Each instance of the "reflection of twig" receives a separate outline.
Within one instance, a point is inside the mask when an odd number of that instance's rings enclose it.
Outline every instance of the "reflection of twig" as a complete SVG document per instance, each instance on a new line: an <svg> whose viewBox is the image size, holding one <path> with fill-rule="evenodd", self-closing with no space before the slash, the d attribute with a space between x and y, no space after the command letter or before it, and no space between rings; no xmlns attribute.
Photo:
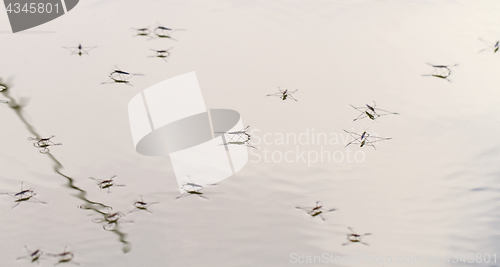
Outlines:
<svg viewBox="0 0 500 267"><path fill-rule="evenodd" d="M25 125L30 133L34 135L35 135L35 137L39 138L41 137L36 131L26 120L22 114L22 110L23 106L9 94L9 87L7 84L3 84L0 78L0 88L3 88L0 91L8 100L9 102L9 107L11 107L19 118Z"/></svg>
<svg viewBox="0 0 500 267"><path fill-rule="evenodd" d="M87 192L74 184L74 179L62 173L61 170L63 166L50 152L46 153L52 161L54 165L53 166L54 171L61 176L67 179L68 182L66 186L78 192L74 196L88 204L84 207L87 209L93 210L94 212L102 214L103 212L98 209L103 208L110 208L110 207L101 203L92 201L86 198ZM10 101L9 106L13 109L16 114L26 127L31 134L37 138L41 138L41 136L31 124L27 122L23 114L23 105L21 105L10 95L9 91L10 89L8 85L2 83L0 78L0 89L1 87L0 93L4 95ZM120 241L123 245L122 251L125 253L130 252L131 246L129 242L125 240L126 236L127 235L117 229L111 231L118 235Z"/></svg>

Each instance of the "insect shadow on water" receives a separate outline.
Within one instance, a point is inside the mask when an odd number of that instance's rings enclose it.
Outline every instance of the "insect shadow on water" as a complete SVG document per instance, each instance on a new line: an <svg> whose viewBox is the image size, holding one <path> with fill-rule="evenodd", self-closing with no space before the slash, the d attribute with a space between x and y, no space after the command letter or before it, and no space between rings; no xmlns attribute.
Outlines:
<svg viewBox="0 0 500 267"><path fill-rule="evenodd" d="M280 97L280 99L284 101L287 99L291 99L295 101L298 101L291 95L298 91L298 89L295 90L290 92L288 89L284 90L280 89L280 87L278 87L279 92L273 94L269 94L265 96L276 96Z"/></svg>
<svg viewBox="0 0 500 267"><path fill-rule="evenodd" d="M148 203L144 201L142 196L140 196L140 200L136 200L133 205L134 205L134 209L128 213L131 213L136 211L140 211L143 210L147 212L152 213L149 209L148 211L148 207L155 204L157 204L160 202L152 202Z"/></svg>
<svg viewBox="0 0 500 267"><path fill-rule="evenodd" d="M76 47L62 47L64 48L70 51L71 51L71 55L72 55L76 54L80 56L85 55L89 55L89 53L88 52L93 49L97 48L97 46L91 47L83 47L80 42L79 45Z"/></svg>
<svg viewBox="0 0 500 267"><path fill-rule="evenodd" d="M49 204L45 202L38 199L34 197L36 194L32 189L24 189L24 182L22 182L21 185L21 191L17 192L9 193L0 193L1 194L6 194L10 196L15 198L15 202L16 204L11 208L13 208L17 207L20 203L25 202L29 202L29 201L37 203L45 204Z"/></svg>
<svg viewBox="0 0 500 267"><path fill-rule="evenodd" d="M344 243L343 242L343 246L350 245L348 244L355 243L360 243L364 245L368 246L370 245L362 241L363 237L367 236L368 235L373 235L370 233L366 233L362 235L355 233L351 227L348 227L348 229L352 232L348 234L347 233L347 238L348 242Z"/></svg>
<svg viewBox="0 0 500 267"><path fill-rule="evenodd" d="M257 148L250 144L251 136L248 132L250 126L248 126L244 128L244 129L236 131L228 132L216 132L214 133L220 134L224 134L224 141L225 143L220 145L228 146L231 145L241 145L249 147L254 149L258 149ZM225 141L225 137L227 137L230 139L227 141Z"/></svg>
<svg viewBox="0 0 500 267"><path fill-rule="evenodd" d="M170 52L169 51L173 48L170 48L165 50L161 50L149 49L155 52L155 55L151 56L148 57L153 58L155 58L154 57L163 59L166 62L168 62L166 58L170 56Z"/></svg>
<svg viewBox="0 0 500 267"><path fill-rule="evenodd" d="M104 218L96 218L92 220L95 223L100 223L104 222L103 229L108 231L112 231L118 228L118 224L121 223L125 222L132 223L135 221L131 220L127 220L121 219L126 216L125 215L124 213L120 212L114 212L112 213L108 207L108 212L100 212L103 217Z"/></svg>
<svg viewBox="0 0 500 267"><path fill-rule="evenodd" d="M43 154L46 154L50 152L49 148L47 147L62 145L61 143L55 143L50 140L50 139L55 137L55 135L48 137L45 138L31 137L28 138L29 141L35 141L34 144L34 146L40 149L39 152Z"/></svg>
<svg viewBox="0 0 500 267"><path fill-rule="evenodd" d="M40 261L44 252L40 249L34 250L36 251L31 251L26 245L25 248L28 252L28 255L22 256L17 258L17 260L24 259L28 258L29 259L31 263L36 262L40 265Z"/></svg>
<svg viewBox="0 0 500 267"><path fill-rule="evenodd" d="M362 147L366 145L371 146L376 150L374 143L378 142L393 139L391 138L387 138L370 135L366 130L363 133L359 134L354 132L350 132L344 129L345 132L351 135L352 138L355 139L344 146L346 147L352 144L359 144L361 148Z"/></svg>
<svg viewBox="0 0 500 267"><path fill-rule="evenodd" d="M111 177L111 178L103 180L101 179L97 179L93 177L89 177L89 179L91 179L97 181L97 184L100 189L107 189L109 195L110 191L110 188L113 186L118 187L122 187L126 185L121 185L115 184L113 180L118 175L115 175Z"/></svg>
<svg viewBox="0 0 500 267"><path fill-rule="evenodd" d="M74 261L74 253L70 251L67 251L67 247L65 247L64 251L61 253L55 254L51 253L47 253L48 256L56 257L58 260L58 262L53 265L57 265L63 263L72 263L76 265L80 265L79 263Z"/></svg>
<svg viewBox="0 0 500 267"><path fill-rule="evenodd" d="M482 40L484 39L479 38L479 40L486 44L489 47L484 49L483 49L478 52L479 53L490 50L491 51L494 53L498 52L500 48L500 41L497 41L494 43L488 41Z"/></svg>
<svg viewBox="0 0 500 267"><path fill-rule="evenodd" d="M448 78L451 74L451 68L452 68L459 65L458 64L452 65L435 65L428 63L426 63L434 68L434 69L432 73L431 74L423 75L421 76L430 76L439 78L447 80L449 82L451 82L452 81Z"/></svg>
<svg viewBox="0 0 500 267"><path fill-rule="evenodd" d="M135 74L125 71L121 70L115 66L115 69L109 75L109 79L101 84L106 84L119 83L126 84L130 86L132 86L128 80L129 79L134 76L145 76L142 74Z"/></svg>
<svg viewBox="0 0 500 267"><path fill-rule="evenodd" d="M376 104L374 101L372 105L365 104L365 107L356 107L352 105L349 105L352 107L357 110L361 112L361 114L352 121L355 121L360 120L366 118L370 118L368 119L374 120L382 116L394 114L395 115L399 115L399 113L397 113L377 108L376 109Z"/></svg>
<svg viewBox="0 0 500 267"><path fill-rule="evenodd" d="M335 211L337 209L323 209L323 206L321 202L320 201L316 201L316 205L313 207L296 207L297 209L301 209L306 211L309 216L314 217L318 216L324 221L325 221L325 217L324 219L323 214Z"/></svg>

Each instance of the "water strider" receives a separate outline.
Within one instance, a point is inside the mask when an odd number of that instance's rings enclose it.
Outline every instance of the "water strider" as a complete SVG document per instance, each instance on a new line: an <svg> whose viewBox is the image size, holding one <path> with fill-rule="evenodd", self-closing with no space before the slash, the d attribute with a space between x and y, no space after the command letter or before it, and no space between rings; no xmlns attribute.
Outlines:
<svg viewBox="0 0 500 267"><path fill-rule="evenodd" d="M291 95L298 91L298 89L295 90L291 92L290 93L288 89L284 90L281 90L278 86L279 92L277 93L265 95L268 96L277 96L281 98L281 100L285 101L285 100L289 98L295 101L298 101Z"/></svg>
<svg viewBox="0 0 500 267"><path fill-rule="evenodd" d="M226 141L226 143L221 145L229 146L227 145L242 145L256 149L257 148L250 144L251 136L248 132L248 130L250 126L247 126L247 127L241 130L229 132L214 132L217 133L222 133L229 138L229 141Z"/></svg>
<svg viewBox="0 0 500 267"><path fill-rule="evenodd" d="M196 195L201 198L208 199L207 197L203 196L203 192L200 191L205 187L191 187L184 185L182 185L181 188L185 192L180 195L181 196L176 197L176 200L190 195Z"/></svg>
<svg viewBox="0 0 500 267"><path fill-rule="evenodd" d="M81 265L73 260L74 256L74 253L70 251L67 251L67 247L65 247L64 251L61 253L55 254L51 253L47 253L48 256L50 256L58 258L58 262L53 265L57 265L63 263L68 263L68 262L72 263L76 265Z"/></svg>
<svg viewBox="0 0 500 267"><path fill-rule="evenodd" d="M459 65L458 64L452 65L435 65L428 63L426 63L434 68L434 69L432 73L427 75L421 75L424 76L429 76L436 77L442 79L444 79L450 82L452 81L448 78L451 74L451 68L452 68Z"/></svg>
<svg viewBox="0 0 500 267"><path fill-rule="evenodd" d="M108 213L101 212L102 217L104 218L97 218L92 220L92 222L97 223L99 223L104 222L103 229L109 231L113 231L117 229L119 221L120 222L129 222L131 223L135 221L131 221L122 219L126 215L121 212L117 212L111 213L108 208Z"/></svg>
<svg viewBox="0 0 500 267"><path fill-rule="evenodd" d="M122 187L126 185L121 185L115 184L113 180L118 175L115 175L111 177L111 178L103 180L101 179L97 179L93 177L89 177L89 179L91 179L97 181L97 184L100 189L108 189L108 195L110 192L110 187L114 186L118 187Z"/></svg>
<svg viewBox="0 0 500 267"><path fill-rule="evenodd" d="M360 134L353 132L349 132L344 129L345 132L351 135L351 137L355 140L353 140L346 145L346 147L352 144L359 144L361 148L362 147L366 145L371 146L376 150L376 146L372 143L393 139L391 138L385 138L371 135L365 131L364 132Z"/></svg>
<svg viewBox="0 0 500 267"><path fill-rule="evenodd" d="M25 247L28 252L28 255L22 256L17 258L18 260L20 259L29 258L31 262L31 263L36 262L39 264L42 256L44 254L42 250L38 249L34 251L31 251L26 245Z"/></svg>
<svg viewBox="0 0 500 267"><path fill-rule="evenodd" d="M482 40L484 39L479 38L479 40L486 44L489 47L484 49L483 49L478 52L479 53L489 50L493 51L493 53L496 53L500 48L500 41L497 41L494 43L488 41Z"/></svg>
<svg viewBox="0 0 500 267"><path fill-rule="evenodd" d="M135 211L139 211L142 210L146 211L150 213L152 213L152 212L148 210L148 207L155 204L157 204L160 202L152 202L148 203L144 201L142 196L140 196L140 200L136 200L133 205L134 205L135 209L129 212L130 213L131 213Z"/></svg>
<svg viewBox="0 0 500 267"><path fill-rule="evenodd" d="M360 243L367 246L370 245L362 241L362 239L364 236L371 235L371 233L366 233L362 235L356 234L351 227L348 227L348 229L352 232L348 234L347 233L347 238L348 242L344 243L343 246L350 245L348 244L355 243Z"/></svg>
<svg viewBox="0 0 500 267"><path fill-rule="evenodd" d="M115 66L115 68L109 75L109 79L101 84L106 84L117 83L126 84L132 86L128 80L132 77L135 76L145 76L142 74L133 74L129 72L121 70Z"/></svg>
<svg viewBox="0 0 500 267"><path fill-rule="evenodd" d="M83 54L89 55L89 53L88 52L93 49L97 48L97 46L91 47L83 47L80 42L80 44L76 47L62 47L64 48L70 51L71 51L71 55L77 54L80 56L85 55Z"/></svg>
<svg viewBox="0 0 500 267"><path fill-rule="evenodd" d="M37 194L31 189L24 189L23 184L24 186L24 182L22 182L21 185L21 191L17 192L5 193L0 193L1 194L6 194L16 199L14 202L17 203L11 208L13 208L17 207L20 203L25 202L32 201L37 203L46 204L48 204L47 203L38 199L34 197Z"/></svg>
<svg viewBox="0 0 500 267"><path fill-rule="evenodd" d="M136 31L136 35L133 36L148 36L151 32L149 28L149 25L148 27L142 28L131 28Z"/></svg>
<svg viewBox="0 0 500 267"><path fill-rule="evenodd" d="M155 57L163 59L166 63L167 62L166 58L170 56L170 52L169 51L173 48L168 48L170 49L163 50L159 50L149 49L155 52L156 54L152 56L148 56L151 57Z"/></svg>
<svg viewBox="0 0 500 267"><path fill-rule="evenodd" d="M171 34L176 31L184 31L184 29L174 29L163 26L162 25L158 23L158 26L155 27L152 32L149 40L157 38L162 39L170 39L176 41L178 41L177 40L171 37Z"/></svg>
<svg viewBox="0 0 500 267"><path fill-rule="evenodd" d="M50 152L49 148L47 147L62 145L61 143L55 143L50 140L50 139L55 137L55 135L45 138L31 137L28 138L29 141L35 141L34 144L35 147L40 148L39 152L43 154L46 154Z"/></svg>
<svg viewBox="0 0 500 267"><path fill-rule="evenodd" d="M323 204L319 201L316 201L316 205L313 207L296 207L297 209L301 209L306 211L311 217L314 217L319 216L324 222L325 220L325 218L323 216L324 213L327 213L335 211L337 209L327 209L329 210L323 209Z"/></svg>

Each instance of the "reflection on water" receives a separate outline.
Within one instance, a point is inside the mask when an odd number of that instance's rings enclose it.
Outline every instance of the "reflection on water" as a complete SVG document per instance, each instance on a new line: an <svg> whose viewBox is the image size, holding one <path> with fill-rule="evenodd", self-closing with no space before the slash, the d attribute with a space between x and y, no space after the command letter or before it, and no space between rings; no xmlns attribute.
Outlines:
<svg viewBox="0 0 500 267"><path fill-rule="evenodd" d="M11 211L15 198L2 194L0 266L30 265L31 256L15 263L15 257L28 255L23 246L44 252L39 261L48 267L60 259L47 256L49 250L55 254L75 253L75 260L90 266L338 266L499 266L500 236L499 188L500 132L498 53L500 3L496 1L337 0L297 1L214 1L194 4L184 1L88 1L63 20L49 23L39 29L53 30L57 34L1 34L0 75L16 74L15 92L0 86L0 101L0 187L2 192L19 193L21 181L49 205L23 203ZM170 160L138 156L131 141L126 105L140 89L192 70L197 71L207 105L237 109L258 132L253 130L251 143L260 149L250 149L249 163L235 176L217 185L226 194L212 198L212 187L201 191L210 201L194 196L173 200L180 195ZM292 264L289 255L322 256L323 252L336 256L365 255L363 262ZM42 156L25 140L28 136L41 138L52 135L65 146L49 147L51 155ZM159 33L180 40L176 43L153 33L158 25L148 24L156 19L169 26L181 25L190 31ZM115 183L127 185L104 192L88 176L106 179L117 173ZM88 56L78 56L60 46L75 46L85 37L83 45L98 45ZM113 78L131 86L118 85L108 77L114 64L130 71L147 74L144 78L114 73ZM317 143L318 133L352 139L326 144ZM174 45L167 63L148 56ZM324 201L324 222L311 212L317 199ZM324 161L322 157L336 150L345 155L340 161ZM393 140L373 143L377 151L368 147L376 133ZM298 137L295 143L280 142L276 133ZM106 232L106 216L117 219L117 228ZM349 163L349 151L362 153L363 161ZM419 263L396 263L397 257L425 259ZM394 259L391 264L366 260L382 255ZM469 263L444 262L444 257L456 255ZM174 193L170 198L149 195L161 190ZM461 66L435 69L424 62ZM402 116L383 116L378 107ZM33 100L17 97L18 88ZM438 256L440 261L428 262L429 255ZM343 146L356 138L358 145ZM141 32L129 29L149 26ZM342 129L355 133L354 139ZM108 79L111 85L98 85ZM72 248L63 252L66 242ZM123 256L122 247L131 251ZM120 223L133 218L135 223ZM148 206L158 200L161 204Z"/></svg>
<svg viewBox="0 0 500 267"><path fill-rule="evenodd" d="M18 117L35 138L30 138L36 141L34 146L41 148L40 152L49 156L53 164L53 168L56 173L67 180L67 187L77 192L74 196L85 202L81 207L85 207L85 209L90 210L98 214L105 215L108 214L100 210L104 208L111 208L111 207L99 202L89 200L86 196L87 195L86 191L78 187L74 183L74 179L62 173L63 165L49 152L47 147L53 145L61 145L52 143L50 140L54 136L47 138L42 138L40 134L36 131L35 127L28 123L23 112L24 105L18 105L17 102L10 94L11 87L5 83L4 84L0 78L0 84L1 88L5 88L1 92L4 96L9 99L11 104L9 105L15 112ZM123 245L122 250L125 254L130 251L131 247L128 241L125 240L126 234L118 230L118 224L117 222L119 218L110 223L116 227L109 230L119 236L119 240ZM22 191L16 194L22 193L16 201L16 206L21 202L31 200L36 200L33 196L35 195L33 191L29 190L20 190ZM111 180L115 177L110 178L111 182L106 184L108 189L112 185L114 185ZM22 195L29 194L26 196Z"/></svg>
<svg viewBox="0 0 500 267"><path fill-rule="evenodd" d="M208 200L209 199L202 194L204 193L200 191L204 189L204 187L195 184L191 185L188 185L186 184L181 186L181 190L185 193L183 193L179 196L175 198L178 199L188 196L193 195L195 195L201 198L206 199Z"/></svg>

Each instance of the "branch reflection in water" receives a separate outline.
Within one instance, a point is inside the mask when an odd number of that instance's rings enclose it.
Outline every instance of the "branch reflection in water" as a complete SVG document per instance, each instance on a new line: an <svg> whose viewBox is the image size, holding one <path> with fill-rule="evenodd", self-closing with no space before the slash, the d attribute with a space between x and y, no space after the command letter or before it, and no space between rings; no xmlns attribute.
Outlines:
<svg viewBox="0 0 500 267"><path fill-rule="evenodd" d="M85 209L90 210L101 215L106 213L100 210L107 208L112 208L104 204L89 200L86 191L76 186L74 182L74 179L69 176L62 173L63 166L50 152L44 153L53 161L53 168L56 173L66 179L68 183L64 186L76 191L75 197L85 202L86 203L80 207L85 207ZM23 109L27 104L29 98L20 98L17 100L10 95L12 84L11 78L4 83L0 77L0 94L7 98L9 103L9 107L13 110L32 136L39 139L43 138L29 122L26 119L23 113ZM116 227L115 229L109 230L118 236L119 240L123 245L122 249L123 253L128 253L131 249L131 244L126 239L126 234L122 232Z"/></svg>

